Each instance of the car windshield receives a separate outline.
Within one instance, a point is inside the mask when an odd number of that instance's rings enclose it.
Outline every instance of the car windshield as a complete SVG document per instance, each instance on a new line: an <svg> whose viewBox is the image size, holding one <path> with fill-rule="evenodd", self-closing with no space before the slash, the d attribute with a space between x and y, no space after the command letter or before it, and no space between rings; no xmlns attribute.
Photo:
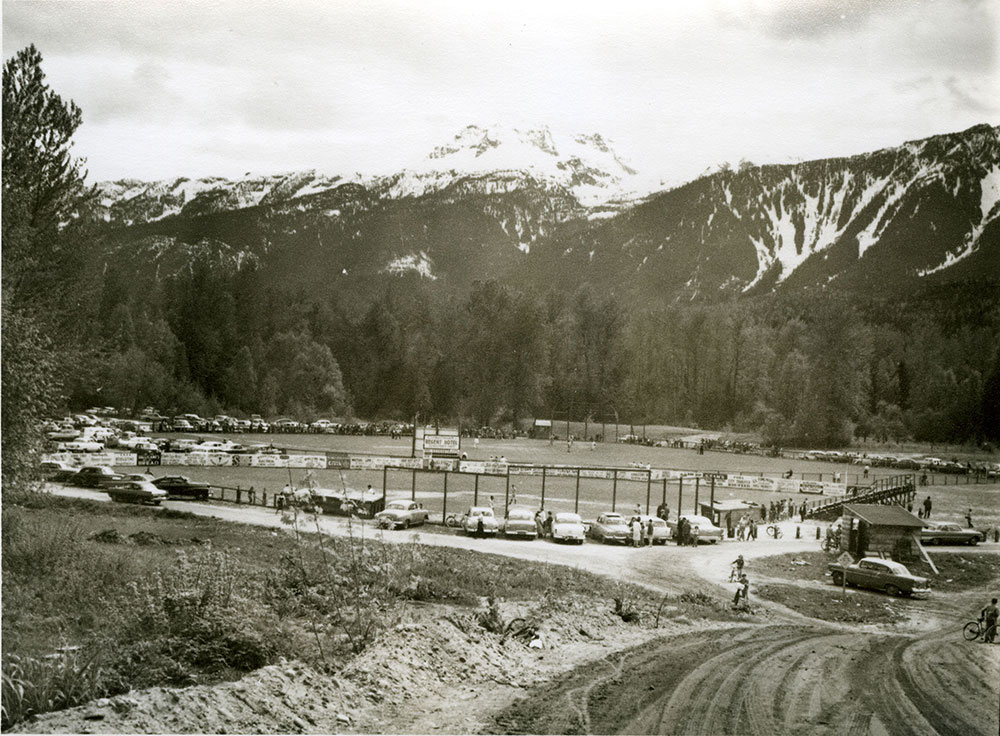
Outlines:
<svg viewBox="0 0 1000 736"><path fill-rule="evenodd" d="M409 505L409 502L399 501L394 501L389 503L386 507L387 509L404 510L408 509Z"/></svg>
<svg viewBox="0 0 1000 736"><path fill-rule="evenodd" d="M623 517L617 514L609 514L604 516L604 522L608 524L624 524L625 522Z"/></svg>
<svg viewBox="0 0 1000 736"><path fill-rule="evenodd" d="M513 520L532 520L533 517L530 511L519 510L515 510L508 513L508 519Z"/></svg>
<svg viewBox="0 0 1000 736"><path fill-rule="evenodd" d="M573 513L559 513L554 516L555 523L567 524L572 523L577 524L582 523L580 515Z"/></svg>
<svg viewBox="0 0 1000 736"><path fill-rule="evenodd" d="M475 517L480 516L487 517L491 517L494 515L492 509L486 508L479 508L475 507L470 509L469 516Z"/></svg>

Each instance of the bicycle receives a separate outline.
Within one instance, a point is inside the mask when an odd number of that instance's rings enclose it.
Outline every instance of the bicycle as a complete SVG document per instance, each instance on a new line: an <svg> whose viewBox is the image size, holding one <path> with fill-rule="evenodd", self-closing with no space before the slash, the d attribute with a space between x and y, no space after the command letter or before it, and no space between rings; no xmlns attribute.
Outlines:
<svg viewBox="0 0 1000 736"><path fill-rule="evenodd" d="M968 622L963 628L963 636L966 641L975 641L982 637L986 641L988 633L992 630L995 637L996 629L996 625L986 627L983 620L979 619Z"/></svg>
<svg viewBox="0 0 1000 736"><path fill-rule="evenodd" d="M767 535L772 538L777 539L782 536L782 532L779 526L775 524L767 526L766 531Z"/></svg>
<svg viewBox="0 0 1000 736"><path fill-rule="evenodd" d="M446 516L445 521L446 526L450 528L459 528L461 525L461 520L459 516L455 514L450 514Z"/></svg>

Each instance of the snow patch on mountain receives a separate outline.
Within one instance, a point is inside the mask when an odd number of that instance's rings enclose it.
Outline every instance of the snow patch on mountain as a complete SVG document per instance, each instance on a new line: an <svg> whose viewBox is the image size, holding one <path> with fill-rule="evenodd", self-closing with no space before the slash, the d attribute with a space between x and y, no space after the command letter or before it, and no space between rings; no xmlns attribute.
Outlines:
<svg viewBox="0 0 1000 736"><path fill-rule="evenodd" d="M389 263L381 272L385 273L399 275L409 272L414 272L418 274L423 278L427 278L431 280L436 280L437 276L432 273L432 259L422 250L418 253L412 253L396 258Z"/></svg>

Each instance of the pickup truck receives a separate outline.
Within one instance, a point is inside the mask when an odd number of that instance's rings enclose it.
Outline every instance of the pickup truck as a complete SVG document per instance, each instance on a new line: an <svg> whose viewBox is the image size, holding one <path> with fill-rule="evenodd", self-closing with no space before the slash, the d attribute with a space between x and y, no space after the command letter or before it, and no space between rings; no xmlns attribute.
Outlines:
<svg viewBox="0 0 1000 736"><path fill-rule="evenodd" d="M827 566L834 584L841 585L846 581L847 585L883 591L890 595L898 596L905 595L927 595L930 591L929 581L925 578L911 574L904 565L894 561L878 558L866 557L852 564L846 565L832 563Z"/></svg>

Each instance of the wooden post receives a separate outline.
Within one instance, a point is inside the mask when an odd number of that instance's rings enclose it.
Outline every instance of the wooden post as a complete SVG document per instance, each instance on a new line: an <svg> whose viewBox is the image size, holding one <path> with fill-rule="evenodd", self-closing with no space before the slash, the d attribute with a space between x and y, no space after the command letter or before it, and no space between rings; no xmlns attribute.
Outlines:
<svg viewBox="0 0 1000 736"><path fill-rule="evenodd" d="M504 513L505 519L507 514L507 509L509 501L510 482L509 463L506 468L506 483L505 492Z"/></svg>
<svg viewBox="0 0 1000 736"><path fill-rule="evenodd" d="M411 500L415 501L416 495L416 476L417 470L413 468L412 472L411 483Z"/></svg>
<svg viewBox="0 0 1000 736"><path fill-rule="evenodd" d="M479 481L480 477L479 473L476 472L474 482L474 501L473 506L478 506L478 499Z"/></svg>
<svg viewBox="0 0 1000 736"><path fill-rule="evenodd" d="M714 510L714 502L715 480L714 475L711 479L710 492L710 504Z"/></svg>
<svg viewBox="0 0 1000 736"><path fill-rule="evenodd" d="M580 484L580 475L581 471L580 468L577 468L576 473L576 481L575 496L574 513L578 513L579 502Z"/></svg>
<svg viewBox="0 0 1000 736"><path fill-rule="evenodd" d="M665 475L662 481L662 502L664 506L667 502L667 479Z"/></svg>
<svg viewBox="0 0 1000 736"><path fill-rule="evenodd" d="M678 502L677 513L678 521L680 520L680 516L682 512L683 485L683 477L678 478Z"/></svg>
<svg viewBox="0 0 1000 736"><path fill-rule="evenodd" d="M614 513L616 506L617 480L617 469L613 469L613 489L612 510Z"/></svg>
<svg viewBox="0 0 1000 736"><path fill-rule="evenodd" d="M387 484L387 472L388 466L383 466L383 480L382 484L383 498L384 500L386 498Z"/></svg>
<svg viewBox="0 0 1000 736"><path fill-rule="evenodd" d="M649 511L651 494L651 470L647 470L647 485L646 508L646 515L649 515Z"/></svg>
<svg viewBox="0 0 1000 736"><path fill-rule="evenodd" d="M444 471L444 475L443 498L443 502L442 521L444 522L447 516L447 502L448 480L448 471Z"/></svg>
<svg viewBox="0 0 1000 736"><path fill-rule="evenodd" d="M545 501L546 475L546 468L544 465L542 468L542 478L541 499L541 503L540 507L544 509Z"/></svg>
<svg viewBox="0 0 1000 736"><path fill-rule="evenodd" d="M694 513L699 514L700 512L698 506L699 501L700 481L700 477L696 477L695 482L695 490L694 509Z"/></svg>

